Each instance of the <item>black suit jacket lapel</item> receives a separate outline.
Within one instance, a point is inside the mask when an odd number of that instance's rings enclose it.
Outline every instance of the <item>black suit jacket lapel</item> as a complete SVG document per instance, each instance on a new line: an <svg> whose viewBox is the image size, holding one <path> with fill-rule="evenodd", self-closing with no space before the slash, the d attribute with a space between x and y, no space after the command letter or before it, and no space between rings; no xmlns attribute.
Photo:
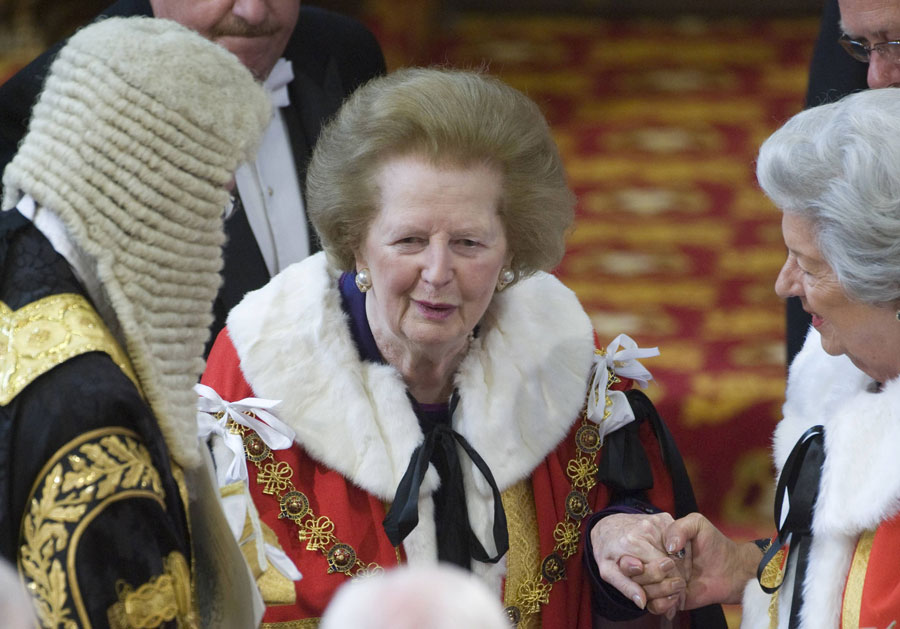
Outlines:
<svg viewBox="0 0 900 629"><path fill-rule="evenodd" d="M152 17L153 13L149 0L120 0L109 6L97 17L131 16L145 16Z"/></svg>

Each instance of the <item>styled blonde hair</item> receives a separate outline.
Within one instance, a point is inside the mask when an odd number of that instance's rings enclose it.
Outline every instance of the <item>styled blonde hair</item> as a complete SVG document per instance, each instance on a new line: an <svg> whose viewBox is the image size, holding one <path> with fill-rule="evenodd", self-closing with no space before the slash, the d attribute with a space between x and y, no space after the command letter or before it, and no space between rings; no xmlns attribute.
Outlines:
<svg viewBox="0 0 900 629"><path fill-rule="evenodd" d="M363 241L376 212L379 195L374 175L388 159L412 154L422 156L434 165L462 166L485 163L497 168L503 176L503 191L498 210L505 230L513 268L519 276L556 267L565 252L565 236L573 221L575 199L566 182L563 164L546 121L535 102L498 79L479 72L432 68L406 68L372 80L354 92L333 120L324 128L316 144L307 178L307 210L331 264L344 271L354 267L354 254Z"/></svg>

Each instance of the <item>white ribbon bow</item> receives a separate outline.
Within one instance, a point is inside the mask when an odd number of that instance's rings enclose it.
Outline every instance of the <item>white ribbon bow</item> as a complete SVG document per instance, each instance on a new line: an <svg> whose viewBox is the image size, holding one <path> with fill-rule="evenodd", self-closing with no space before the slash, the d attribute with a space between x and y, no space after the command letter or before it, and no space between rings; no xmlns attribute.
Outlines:
<svg viewBox="0 0 900 629"><path fill-rule="evenodd" d="M620 334L607 346L605 354L595 353L594 371L589 389L587 415L595 423L605 425L604 435L610 433L633 420L634 416L626 397L622 391L608 391L611 371L620 377L632 379L644 389L653 377L636 359L656 356L660 353L658 348L639 348L634 340L624 334ZM611 404L607 408L607 396Z"/></svg>
<svg viewBox="0 0 900 629"><path fill-rule="evenodd" d="M294 78L291 62L283 58L279 58L263 85L269 96L274 106L280 108L290 105L290 98L287 90L287 86Z"/></svg>
<svg viewBox="0 0 900 629"><path fill-rule="evenodd" d="M218 435L222 440L225 446L233 455L230 464L225 472L224 483L228 484L238 481L242 481L248 478L246 462L243 452L243 443L240 435L233 433L226 428L226 419L223 417L217 420L214 416L206 412L197 412L198 437L204 445L212 435Z"/></svg>
<svg viewBox="0 0 900 629"><path fill-rule="evenodd" d="M635 380L642 388L646 388L653 377L650 372L635 359L654 357L660 355L658 347L648 348L639 348L636 342L625 334L620 334L608 345L605 358L607 367L619 376Z"/></svg>
<svg viewBox="0 0 900 629"><path fill-rule="evenodd" d="M194 390L199 396L197 403L198 436L204 442L213 434L220 436L226 447L235 455L226 473L228 482L247 479L246 463L243 451L243 443L240 436L232 433L227 428L228 419L255 431L271 450L282 450L291 447L295 436L294 430L277 418L271 411L281 401L256 398L246 398L236 402L225 402L212 388L199 383L194 386ZM214 417L221 412L221 418Z"/></svg>

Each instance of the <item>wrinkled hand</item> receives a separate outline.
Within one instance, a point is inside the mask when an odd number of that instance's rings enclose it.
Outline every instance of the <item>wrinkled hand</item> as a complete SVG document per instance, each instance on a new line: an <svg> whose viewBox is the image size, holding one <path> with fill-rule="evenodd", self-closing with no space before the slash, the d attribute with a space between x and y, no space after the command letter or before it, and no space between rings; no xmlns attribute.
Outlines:
<svg viewBox="0 0 900 629"><path fill-rule="evenodd" d="M618 590L642 609L647 609L653 613L666 615L671 618L682 605L687 581L690 575L690 563L688 558L678 559L668 555L664 547L665 533L674 522L670 514L614 514L601 519L591 531L594 556L601 578Z"/></svg>
<svg viewBox="0 0 900 629"><path fill-rule="evenodd" d="M670 524L664 535L665 547L669 553L685 549L686 558L690 563L690 572L686 578L687 586L682 609L693 609L716 603L740 603L744 588L748 580L755 577L757 566L761 558L761 553L757 546L751 542L739 544L731 540L722 533L706 518L698 513L692 513Z"/></svg>

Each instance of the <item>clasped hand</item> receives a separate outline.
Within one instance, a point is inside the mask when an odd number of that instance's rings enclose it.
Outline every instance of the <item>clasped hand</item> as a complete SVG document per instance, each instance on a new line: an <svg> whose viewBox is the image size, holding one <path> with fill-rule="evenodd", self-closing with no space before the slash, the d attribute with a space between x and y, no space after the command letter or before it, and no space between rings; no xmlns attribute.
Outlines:
<svg viewBox="0 0 900 629"><path fill-rule="evenodd" d="M600 520L590 532L595 557L601 578L618 590L642 609L672 618L679 609L689 610L715 603L739 603L745 582L752 576L757 557L725 536L703 516L695 512L675 521L668 513L648 514L622 514L610 515Z"/></svg>

